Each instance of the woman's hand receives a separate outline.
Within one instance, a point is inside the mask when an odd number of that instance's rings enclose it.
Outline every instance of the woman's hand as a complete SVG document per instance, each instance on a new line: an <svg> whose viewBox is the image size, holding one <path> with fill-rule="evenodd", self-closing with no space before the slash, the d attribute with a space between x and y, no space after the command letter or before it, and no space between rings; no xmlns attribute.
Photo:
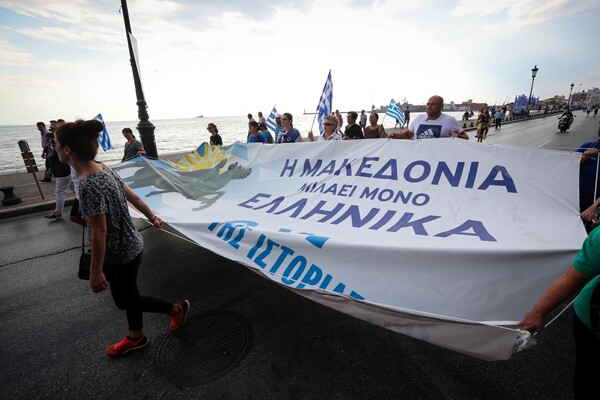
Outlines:
<svg viewBox="0 0 600 400"><path fill-rule="evenodd" d="M90 286L93 292L95 293L99 293L107 289L108 287L108 283L105 276L101 271L99 274L91 274L90 277Z"/></svg>
<svg viewBox="0 0 600 400"><path fill-rule="evenodd" d="M596 216L596 207L593 203L593 205L589 207L580 214L580 217L585 221L592 221Z"/></svg>
<svg viewBox="0 0 600 400"><path fill-rule="evenodd" d="M155 215L153 219L150 221L153 225L154 227L162 229L164 226L165 225L163 220L157 216Z"/></svg>

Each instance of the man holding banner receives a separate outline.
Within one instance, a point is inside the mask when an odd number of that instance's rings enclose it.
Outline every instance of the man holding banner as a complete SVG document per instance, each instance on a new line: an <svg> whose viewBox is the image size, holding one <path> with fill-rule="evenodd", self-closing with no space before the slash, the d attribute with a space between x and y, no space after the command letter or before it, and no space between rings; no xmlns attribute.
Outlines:
<svg viewBox="0 0 600 400"><path fill-rule="evenodd" d="M426 115L421 114L414 118L406 131L395 133L389 136L398 139L423 139L436 138L457 137L468 140L470 138L463 129L459 125L455 118L442 112L444 102L442 96L432 96L428 101L426 105Z"/></svg>

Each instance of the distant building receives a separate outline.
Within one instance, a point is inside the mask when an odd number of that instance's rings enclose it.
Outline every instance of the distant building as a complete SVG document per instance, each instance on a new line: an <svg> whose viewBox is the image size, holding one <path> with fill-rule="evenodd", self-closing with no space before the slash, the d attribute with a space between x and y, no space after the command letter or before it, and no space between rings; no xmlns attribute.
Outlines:
<svg viewBox="0 0 600 400"><path fill-rule="evenodd" d="M597 106L600 105L600 89L595 87L587 91L586 102L588 104L593 106Z"/></svg>
<svg viewBox="0 0 600 400"><path fill-rule="evenodd" d="M488 103L476 103L471 99L466 100L468 101L463 101L460 105L456 105L455 108L458 111L470 111L477 112L483 108L484 107L488 107Z"/></svg>

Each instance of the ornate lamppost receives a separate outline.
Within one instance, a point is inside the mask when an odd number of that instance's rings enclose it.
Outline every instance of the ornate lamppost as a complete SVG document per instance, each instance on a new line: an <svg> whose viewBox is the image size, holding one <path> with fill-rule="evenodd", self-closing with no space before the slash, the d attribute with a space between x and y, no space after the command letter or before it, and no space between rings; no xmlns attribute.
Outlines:
<svg viewBox="0 0 600 400"><path fill-rule="evenodd" d="M528 118L529 116L529 115L531 104L532 93L534 81L535 78L539 69L536 64L532 70L531 68L532 76L532 81L529 98L528 102L527 113Z"/></svg>
<svg viewBox="0 0 600 400"><path fill-rule="evenodd" d="M139 122L137 126L141 141L148 157L158 158L154 133L155 127L149 120L149 116L147 112L147 104L144 97L140 76L132 44L132 38L135 40L132 35L128 12L127 4L126 0L121 0L121 4L122 8L129 51L136 93L138 109L138 116Z"/></svg>
<svg viewBox="0 0 600 400"><path fill-rule="evenodd" d="M568 101L567 105L569 112L571 109L571 96L574 85L574 83L573 82L570 86L570 92Z"/></svg>

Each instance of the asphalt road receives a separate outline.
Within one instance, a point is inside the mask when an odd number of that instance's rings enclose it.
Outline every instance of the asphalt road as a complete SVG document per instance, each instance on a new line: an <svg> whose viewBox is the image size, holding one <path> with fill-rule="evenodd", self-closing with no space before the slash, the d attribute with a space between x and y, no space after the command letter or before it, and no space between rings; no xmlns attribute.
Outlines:
<svg viewBox="0 0 600 400"><path fill-rule="evenodd" d="M586 117L584 112L576 111L574 121L570 129L564 133L559 132L558 127L558 120L556 115L550 116L545 118L533 119L529 121L505 124L501 129L495 130L493 124L483 144L508 144L531 147L536 147L559 150L572 151L579 147L580 144L586 141L593 141L598 139L598 117ZM475 132L470 130L469 134L475 141Z"/></svg>
<svg viewBox="0 0 600 400"><path fill-rule="evenodd" d="M571 399L574 350L571 335L571 310L566 312L538 336L538 345L516 354L509 361L485 362L388 331L307 300L255 274L247 269L188 242L137 222L145 241L145 253L139 280L142 292L174 301L189 299L192 305L188 326L192 326L208 312L217 311L233 312L248 321L252 334L251 345L246 356L224 376L207 384L177 383L167 378L161 369L160 342L170 338L167 318L161 315L145 315L145 331L152 343L148 348L119 359L110 359L103 354L106 347L126 333L125 314L115 308L109 293L93 294L85 282L75 278L82 230L68 221L48 221L38 213L0 220L0 399L170 399L174 398L237 399ZM598 117L593 121L578 116L571 132L558 134L555 117L509 125L496 132L492 130L484 144L501 143L512 136L522 144L547 147L577 147L581 142L597 139Z"/></svg>

